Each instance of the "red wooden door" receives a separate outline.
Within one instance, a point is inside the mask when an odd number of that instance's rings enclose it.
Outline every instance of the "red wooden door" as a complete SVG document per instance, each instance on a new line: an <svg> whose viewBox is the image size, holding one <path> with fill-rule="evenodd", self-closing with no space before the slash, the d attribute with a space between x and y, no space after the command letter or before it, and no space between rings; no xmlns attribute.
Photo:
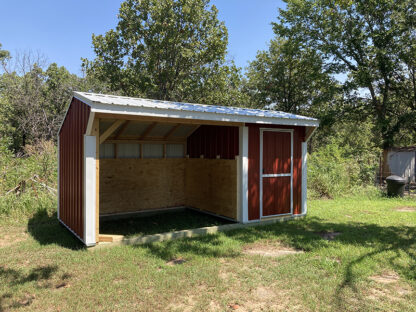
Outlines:
<svg viewBox="0 0 416 312"><path fill-rule="evenodd" d="M284 131L273 131L265 130L261 132L262 137L261 176L262 200L261 205L262 216L269 216L285 214L290 214L292 211L292 173L293 169L292 160L293 149L292 144L292 132Z"/></svg>

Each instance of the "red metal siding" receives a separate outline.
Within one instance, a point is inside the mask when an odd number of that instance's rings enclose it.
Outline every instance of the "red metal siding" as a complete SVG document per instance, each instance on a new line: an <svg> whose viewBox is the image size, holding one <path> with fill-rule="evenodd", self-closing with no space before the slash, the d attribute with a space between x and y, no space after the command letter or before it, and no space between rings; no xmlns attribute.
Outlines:
<svg viewBox="0 0 416 312"><path fill-rule="evenodd" d="M204 158L215 159L219 154L222 159L233 159L239 154L239 128L231 126L223 126L201 125L187 140L187 153L190 158L198 158L204 154Z"/></svg>
<svg viewBox="0 0 416 312"><path fill-rule="evenodd" d="M301 191L302 167L301 142L304 142L305 131L305 127L294 127L275 125L277 126L267 125L248 124L249 130L248 173L248 210L249 220L255 220L260 218L260 160L260 128L271 128L294 129L293 146L293 204L294 214L301 214Z"/></svg>
<svg viewBox="0 0 416 312"><path fill-rule="evenodd" d="M290 177L275 177L271 178L263 178L263 216L270 216L280 214L285 214L290 213ZM278 196L275 195L278 194Z"/></svg>
<svg viewBox="0 0 416 312"><path fill-rule="evenodd" d="M74 98L71 103L60 132L59 137L59 219L81 238L83 238L83 152L83 136L85 133L90 112L90 107L82 102Z"/></svg>
<svg viewBox="0 0 416 312"><path fill-rule="evenodd" d="M291 168L290 167L291 149L290 151L291 139L291 134L288 132L277 132L267 131L263 133L263 164L264 174L277 174L290 173Z"/></svg>

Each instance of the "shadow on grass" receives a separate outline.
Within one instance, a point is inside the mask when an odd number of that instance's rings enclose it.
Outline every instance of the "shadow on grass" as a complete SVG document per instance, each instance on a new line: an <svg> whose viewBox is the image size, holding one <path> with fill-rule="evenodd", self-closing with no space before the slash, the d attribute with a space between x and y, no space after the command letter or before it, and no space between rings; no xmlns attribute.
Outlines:
<svg viewBox="0 0 416 312"><path fill-rule="evenodd" d="M294 248L306 251L316 251L340 244L345 246L364 247L363 251L354 259L350 260L351 254L345 254L342 264L343 269L342 280L336 292L336 300L340 310L345 309L347 303L343 293L347 289L351 290L359 297L363 296L355 285L361 277L357 267L369 259L380 261L377 256L386 252L391 252L395 255L381 261L388 265L408 281L416 282L416 227L404 226L379 226L381 225L355 222L343 223L329 223L319 217L306 217L308 218L269 225L247 228L195 238L190 238L148 245L135 248L145 248L152 254L166 261L171 260L181 253L185 253L208 257L239 257L243 245L253 243L259 240L279 240ZM324 240L320 234L326 232L341 232L333 241ZM400 261L402 257L406 257L406 261Z"/></svg>
<svg viewBox="0 0 416 312"><path fill-rule="evenodd" d="M0 280L5 282L8 286L9 289L15 286L22 286L27 283L33 282L37 282L35 287L42 288L48 287L42 285L41 281L47 281L52 278L59 268L56 266L46 265L48 266L40 266L32 269L27 273L23 273L19 270L17 270L5 267L0 267ZM11 290L5 293L1 294L0 299L0 311L5 311L14 308L19 308L30 305L34 298L30 296L16 301L12 301L11 300L13 297L13 291ZM11 302L6 302L7 301L11 301Z"/></svg>
<svg viewBox="0 0 416 312"><path fill-rule="evenodd" d="M58 221L56 213L50 216L46 210L40 210L34 214L34 216L29 219L27 227L29 234L42 245L46 245L55 244L62 247L67 248L74 250L86 249L83 244Z"/></svg>

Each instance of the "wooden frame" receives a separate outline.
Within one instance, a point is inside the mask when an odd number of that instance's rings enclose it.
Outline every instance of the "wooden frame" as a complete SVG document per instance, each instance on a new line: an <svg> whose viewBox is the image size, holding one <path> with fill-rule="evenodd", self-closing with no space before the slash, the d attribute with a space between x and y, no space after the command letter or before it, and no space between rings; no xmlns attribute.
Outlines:
<svg viewBox="0 0 416 312"><path fill-rule="evenodd" d="M183 124L204 125L214 125L237 126L242 126L245 124L242 122L216 121L204 120L189 119L179 118L165 117L167 118L159 117L143 116L135 115L131 115L108 113L95 113L96 117L102 119L111 119L124 120L153 122L166 123L172 123L176 124L179 123Z"/></svg>
<svg viewBox="0 0 416 312"><path fill-rule="evenodd" d="M100 145L102 143L116 131L125 121L123 120L116 120L104 133L99 136L99 141Z"/></svg>

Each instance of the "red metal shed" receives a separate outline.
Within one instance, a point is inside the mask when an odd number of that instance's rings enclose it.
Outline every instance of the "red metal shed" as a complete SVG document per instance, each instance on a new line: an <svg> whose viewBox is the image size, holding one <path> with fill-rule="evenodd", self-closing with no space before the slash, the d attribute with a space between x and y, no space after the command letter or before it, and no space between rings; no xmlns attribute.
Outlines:
<svg viewBox="0 0 416 312"><path fill-rule="evenodd" d="M181 206L188 206L242 223L257 222L285 216L302 216L306 214L306 142L320 123L316 119L282 112L274 111L171 102L79 92L74 92L74 96L59 132L59 178L58 220L88 246L92 246L99 242L99 217L105 215L132 213Z"/></svg>

